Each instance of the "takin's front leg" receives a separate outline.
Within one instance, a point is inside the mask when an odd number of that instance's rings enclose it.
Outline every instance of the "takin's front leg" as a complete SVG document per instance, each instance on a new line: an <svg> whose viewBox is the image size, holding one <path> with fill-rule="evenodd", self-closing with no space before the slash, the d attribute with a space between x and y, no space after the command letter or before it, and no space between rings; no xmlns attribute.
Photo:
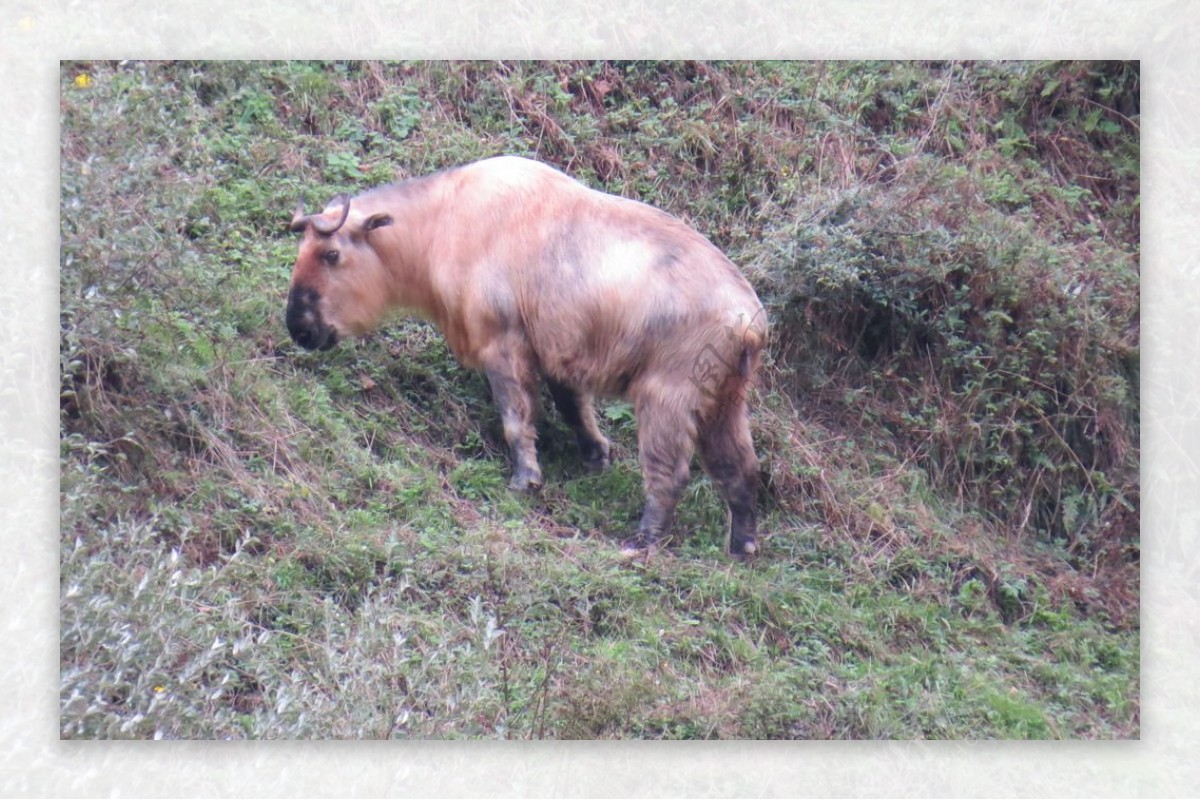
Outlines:
<svg viewBox="0 0 1200 800"><path fill-rule="evenodd" d="M563 418L576 434L581 457L589 471L600 472L609 466L610 452L610 442L601 434L597 424L591 398L551 379L547 378L547 384L554 402Z"/></svg>
<svg viewBox="0 0 1200 800"><path fill-rule="evenodd" d="M499 337L480 354L480 360L491 387L494 399L500 411L506 441L509 447L514 469L509 485L515 491L538 491L543 484L542 473L538 463L536 451L536 398L537 378L534 359L526 341L516 333Z"/></svg>

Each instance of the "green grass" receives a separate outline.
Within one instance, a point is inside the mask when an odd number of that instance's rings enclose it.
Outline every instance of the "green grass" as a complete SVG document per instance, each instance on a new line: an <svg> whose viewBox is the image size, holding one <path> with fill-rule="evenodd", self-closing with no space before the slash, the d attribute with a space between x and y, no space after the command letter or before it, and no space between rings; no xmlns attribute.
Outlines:
<svg viewBox="0 0 1200 800"><path fill-rule="evenodd" d="M1121 64L730 63L125 63L64 63L62 75L61 425L61 734L67 738L1127 738L1139 736L1137 290L1137 138L1124 121L1136 116L1136 72ZM616 543L635 526L642 500L632 409L615 401L599 408L615 461L605 474L587 474L547 398L539 443L547 484L540 497L513 495L501 426L482 376L458 366L435 329L406 319L326 353L304 353L289 342L281 318L295 240L284 230L294 205L505 151L538 156L601 188L647 200L691 220L742 265L772 312L774 338L754 400L753 432L762 461L764 554L748 565L723 556L726 509L698 468L680 507L673 546L643 565L620 560Z"/></svg>

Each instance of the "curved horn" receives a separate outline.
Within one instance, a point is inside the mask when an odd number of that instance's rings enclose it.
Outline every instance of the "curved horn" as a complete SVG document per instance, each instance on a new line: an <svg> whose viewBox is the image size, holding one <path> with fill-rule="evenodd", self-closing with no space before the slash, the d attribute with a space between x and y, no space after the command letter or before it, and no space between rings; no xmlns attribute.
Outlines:
<svg viewBox="0 0 1200 800"><path fill-rule="evenodd" d="M289 225L289 230L293 232L302 232L307 226L310 220L308 216L304 214L304 208L303 201L299 201L297 205L292 219Z"/></svg>
<svg viewBox="0 0 1200 800"><path fill-rule="evenodd" d="M335 223L331 223L319 216L311 217L310 221L316 231L321 234L326 236L331 235L341 228L348 217L350 209L350 199L344 194L336 197L331 203L336 203L340 201L342 205L342 213L339 220Z"/></svg>

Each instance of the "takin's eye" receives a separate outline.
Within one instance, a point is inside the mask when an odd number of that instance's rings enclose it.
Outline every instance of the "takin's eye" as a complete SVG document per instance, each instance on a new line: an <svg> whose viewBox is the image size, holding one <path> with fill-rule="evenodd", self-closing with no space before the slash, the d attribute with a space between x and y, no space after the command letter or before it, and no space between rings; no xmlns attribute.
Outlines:
<svg viewBox="0 0 1200 800"><path fill-rule="evenodd" d="M322 262L331 267L336 265L339 259L340 255L339 251L335 249L331 249L321 253L320 258Z"/></svg>

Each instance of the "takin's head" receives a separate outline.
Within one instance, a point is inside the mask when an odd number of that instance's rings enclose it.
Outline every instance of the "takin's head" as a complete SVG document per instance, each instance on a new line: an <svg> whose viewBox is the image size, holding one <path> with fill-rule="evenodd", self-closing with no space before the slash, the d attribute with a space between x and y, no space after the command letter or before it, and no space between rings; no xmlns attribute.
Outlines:
<svg viewBox="0 0 1200 800"><path fill-rule="evenodd" d="M389 298L387 269L372 242L370 232L393 224L393 217L386 213L365 214L351 208L351 199L341 194L329 203L321 214L305 215L302 203L298 205L290 225L291 231L303 233L290 285L286 316L287 327L294 341L308 350L328 350L341 338L362 334L374 328L387 310Z"/></svg>

